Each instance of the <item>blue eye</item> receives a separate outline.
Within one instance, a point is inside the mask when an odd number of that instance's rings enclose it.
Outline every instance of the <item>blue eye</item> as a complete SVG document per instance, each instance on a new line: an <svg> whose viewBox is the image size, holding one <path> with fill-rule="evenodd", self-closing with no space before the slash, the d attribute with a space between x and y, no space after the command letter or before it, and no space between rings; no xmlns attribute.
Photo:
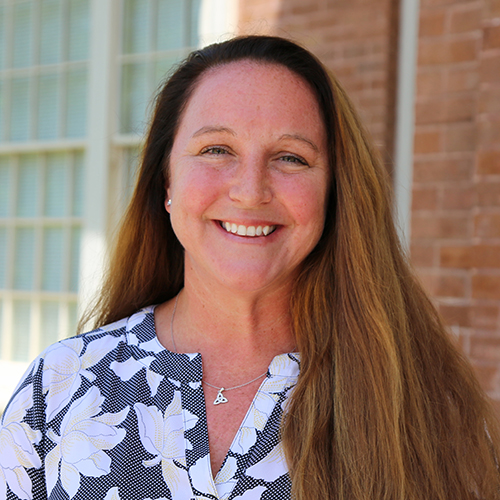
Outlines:
<svg viewBox="0 0 500 500"><path fill-rule="evenodd" d="M213 155L220 155L227 154L227 150L225 148L217 146L212 146L214 147L210 147L204 148L201 152L201 154L208 154L206 153Z"/></svg>
<svg viewBox="0 0 500 500"><path fill-rule="evenodd" d="M281 159L281 160L288 163L295 163L301 165L308 165L306 161L303 159L297 156L291 155L285 155L279 158Z"/></svg>

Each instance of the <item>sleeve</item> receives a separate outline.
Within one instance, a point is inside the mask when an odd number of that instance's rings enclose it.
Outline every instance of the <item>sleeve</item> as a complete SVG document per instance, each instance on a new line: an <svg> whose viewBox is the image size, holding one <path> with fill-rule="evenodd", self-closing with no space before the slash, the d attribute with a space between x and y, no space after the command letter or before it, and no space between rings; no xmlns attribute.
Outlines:
<svg viewBox="0 0 500 500"><path fill-rule="evenodd" d="M45 424L44 398L42 384L43 359L38 358L31 365L17 387L2 416L0 428L0 500L46 500L47 496L45 484L43 461L43 443Z"/></svg>

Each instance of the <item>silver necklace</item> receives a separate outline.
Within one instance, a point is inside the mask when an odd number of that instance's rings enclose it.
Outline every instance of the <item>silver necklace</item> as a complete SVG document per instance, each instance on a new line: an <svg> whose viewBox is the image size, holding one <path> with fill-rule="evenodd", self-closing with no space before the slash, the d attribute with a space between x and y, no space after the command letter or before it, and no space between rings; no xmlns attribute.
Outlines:
<svg viewBox="0 0 500 500"><path fill-rule="evenodd" d="M228 402L228 399L224 396L223 392L238 389L246 386L254 382L263 377L267 374L267 369L264 373L246 383L232 387L228 388L218 387L207 382L208 381L202 381L207 385L218 390L218 393L213 403L215 405L223 404ZM173 347L175 353L178 353L174 338L173 327L174 318L177 306L179 295L178 293L175 301L171 319L171 338Z"/></svg>

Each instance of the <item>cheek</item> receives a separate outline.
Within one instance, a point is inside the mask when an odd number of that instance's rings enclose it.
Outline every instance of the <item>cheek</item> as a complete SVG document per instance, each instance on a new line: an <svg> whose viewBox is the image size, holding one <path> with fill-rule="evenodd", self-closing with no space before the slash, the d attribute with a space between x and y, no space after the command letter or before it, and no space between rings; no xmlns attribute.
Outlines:
<svg viewBox="0 0 500 500"><path fill-rule="evenodd" d="M308 227L313 232L322 232L324 224L326 200L326 180L319 182L303 182L295 184L288 189L289 209L293 212L296 223L301 226Z"/></svg>

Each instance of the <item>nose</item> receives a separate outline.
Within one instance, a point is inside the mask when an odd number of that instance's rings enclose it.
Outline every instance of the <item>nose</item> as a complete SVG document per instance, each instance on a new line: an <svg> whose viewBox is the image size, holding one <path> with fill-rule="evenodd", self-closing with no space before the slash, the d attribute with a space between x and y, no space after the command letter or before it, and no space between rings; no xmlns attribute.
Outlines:
<svg viewBox="0 0 500 500"><path fill-rule="evenodd" d="M268 166L265 161L254 158L250 158L244 161L241 161L234 171L231 181L229 191L229 195L232 200L239 203L243 206L251 208L271 202L272 196L272 192Z"/></svg>

